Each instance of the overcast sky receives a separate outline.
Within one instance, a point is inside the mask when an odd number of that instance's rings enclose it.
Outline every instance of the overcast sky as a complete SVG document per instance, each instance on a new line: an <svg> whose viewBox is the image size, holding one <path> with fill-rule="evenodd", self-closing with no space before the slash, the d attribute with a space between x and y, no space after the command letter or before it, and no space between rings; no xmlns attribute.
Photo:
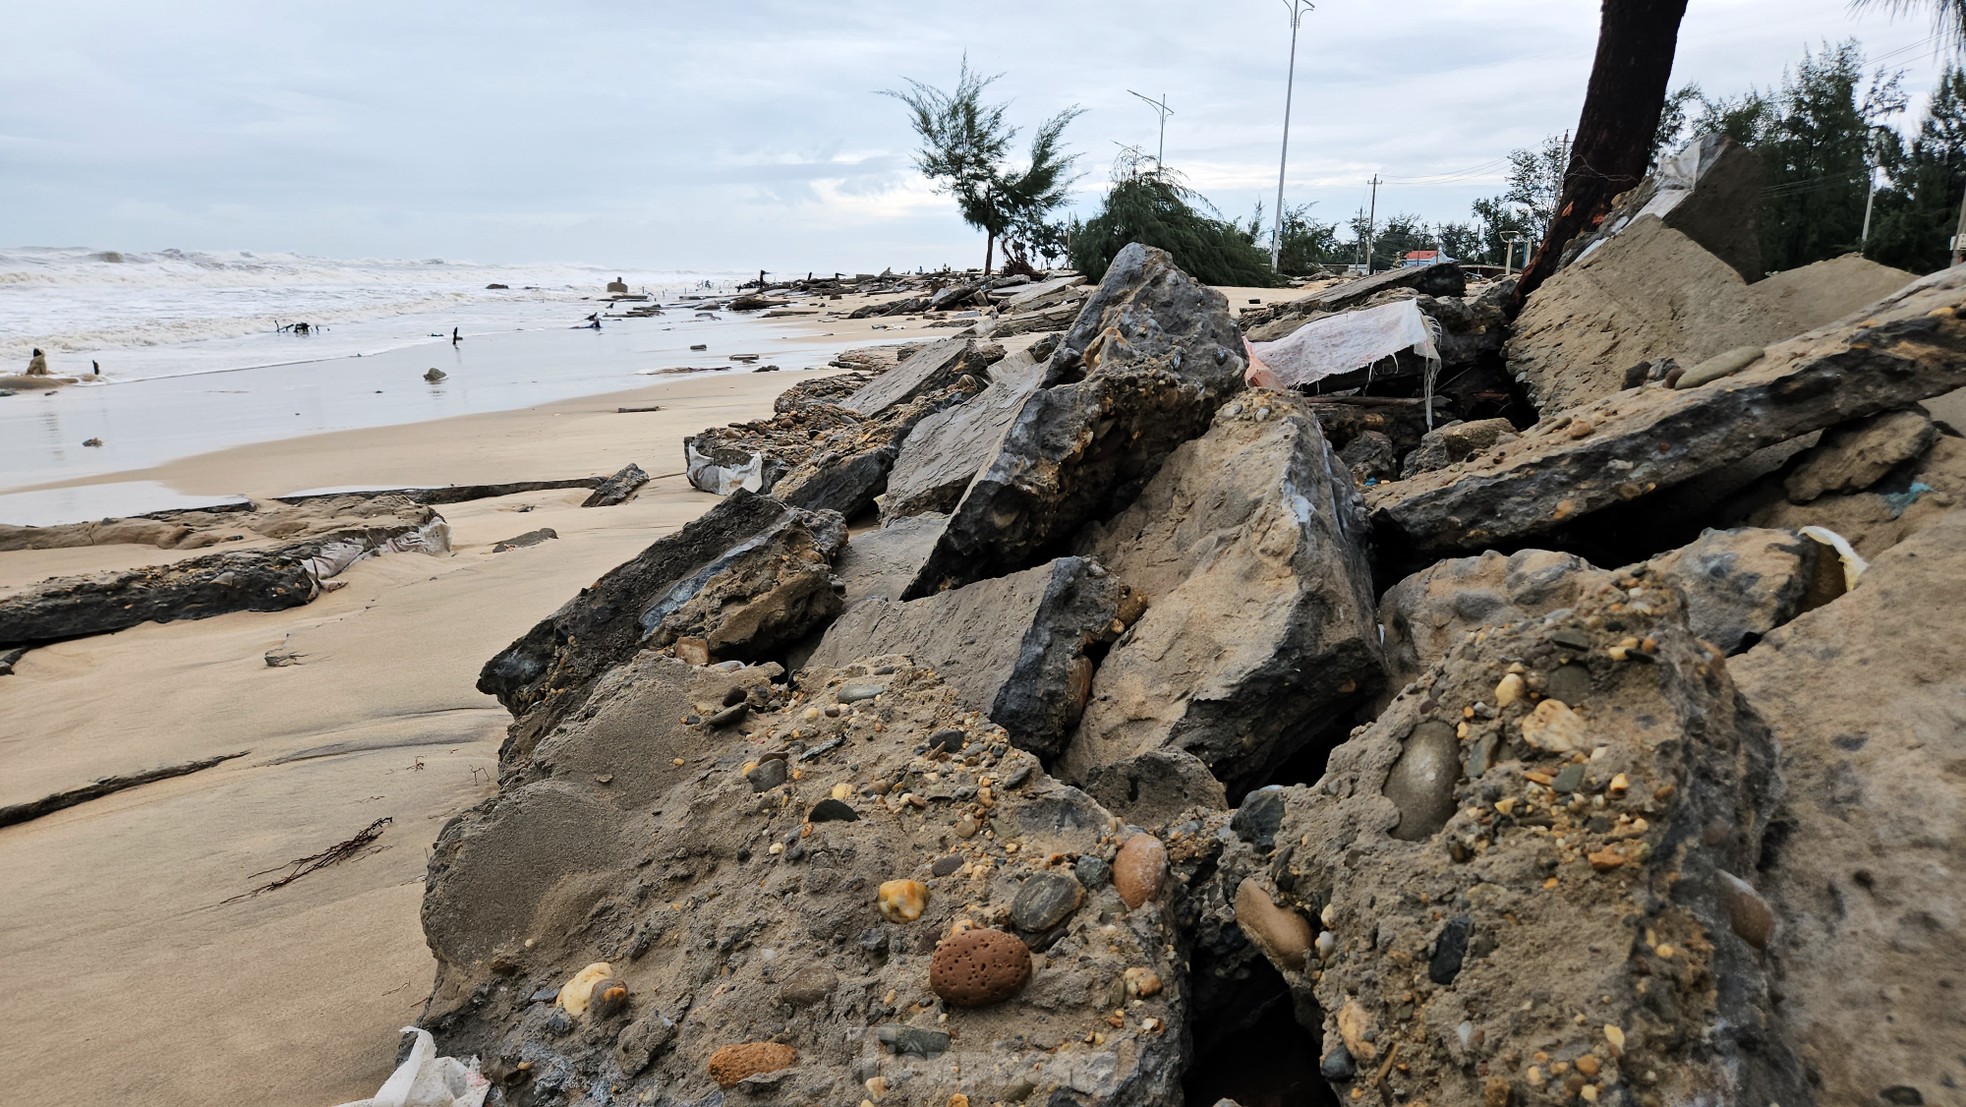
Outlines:
<svg viewBox="0 0 1966 1107"><path fill-rule="evenodd" d="M899 104L875 94L907 77L948 86L966 51L1026 127L1068 104L1086 109L1067 134L1083 160L1078 209L1094 207L1121 142L1153 147L1156 114L1126 91L1168 96L1167 161L1228 214L1246 217L1259 197L1274 197L1289 36L1284 0L1057 0L691 3L344 0L322 3L67 0L7 4L7 61L0 69L0 244L291 251L338 257L442 257L492 262L583 261L635 270L684 268L822 270L981 263L982 241L908 166L913 137ZM1299 37L1287 199L1335 221L1366 203L1368 177L1382 175L1378 210L1465 220L1471 199L1499 190L1498 158L1575 125L1593 52L1599 7L1589 0L1321 0ZM1938 68L1926 21L1851 16L1844 0L1691 0L1673 78L1725 94L1774 83L1808 46L1852 36L1909 71L1908 88L1922 100Z"/></svg>

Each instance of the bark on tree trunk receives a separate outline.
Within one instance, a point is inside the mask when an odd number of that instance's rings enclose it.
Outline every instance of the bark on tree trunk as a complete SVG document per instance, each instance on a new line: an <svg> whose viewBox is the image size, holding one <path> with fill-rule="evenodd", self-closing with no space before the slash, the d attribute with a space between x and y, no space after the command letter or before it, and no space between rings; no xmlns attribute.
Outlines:
<svg viewBox="0 0 1966 1107"><path fill-rule="evenodd" d="M1511 317L1520 312L1528 296L1554 272L1564 247L1575 235L1597 226L1609 211L1614 197L1638 184L1645 174L1665 102L1679 28L1688 0L1604 0L1596 55L1557 210L1544 241L1522 275L1507 309Z"/></svg>
<svg viewBox="0 0 1966 1107"><path fill-rule="evenodd" d="M994 258L994 249L995 235L986 233L986 260L982 275L987 278L990 274Z"/></svg>

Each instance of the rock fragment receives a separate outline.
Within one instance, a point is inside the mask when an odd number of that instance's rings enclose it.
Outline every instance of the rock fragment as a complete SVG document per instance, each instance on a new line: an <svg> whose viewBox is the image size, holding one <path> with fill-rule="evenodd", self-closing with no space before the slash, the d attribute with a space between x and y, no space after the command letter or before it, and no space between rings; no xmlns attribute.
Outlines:
<svg viewBox="0 0 1966 1107"><path fill-rule="evenodd" d="M1143 486L1174 447L1202 432L1218 405L1242 387L1241 341L1221 294L1193 282L1165 252L1135 244L1122 250L1045 367L1038 389L1018 409L998 454L969 485L927 567L906 595L916 597L1030 565L1084 523L1111 514Z"/></svg>
<svg viewBox="0 0 1966 1107"><path fill-rule="evenodd" d="M1929 415L1920 408L1889 412L1830 429L1818 444L1801 457L1798 465L1783 483L1791 503L1805 504L1826 494L1856 492L1871 487L1895 469L1926 454L1937 434Z"/></svg>
<svg viewBox="0 0 1966 1107"><path fill-rule="evenodd" d="M478 681L478 690L495 695L516 717L514 738L521 751L583 702L597 677L641 651L685 638L703 638L717 657L762 652L807 633L837 612L839 600L833 589L830 561L845 541L845 528L837 516L794 510L770 498L740 492L732 495L680 531L658 540L634 559L614 569L485 664Z"/></svg>
<svg viewBox="0 0 1966 1107"><path fill-rule="evenodd" d="M1127 511L1089 530L1079 545L1144 600L1147 610L1111 650L1093 677L1091 699L1063 763L1067 778L1085 781L1099 768L1158 751L1179 750L1197 757L1234 790L1240 790L1336 721L1344 705L1364 699L1377 685L1381 671L1363 524L1350 476L1326 444L1315 420L1288 394L1251 390L1220 409L1206 434L1177 448Z"/></svg>
<svg viewBox="0 0 1966 1107"><path fill-rule="evenodd" d="M1854 591L1779 628L1727 665L1747 700L1780 741L1783 801L1758 868L1733 868L1707 890L1726 910L1730 933L1766 942L1781 964L1781 1021L1818 1089L1818 1102L1941 1102L1966 1080L1966 1068L1952 1044L1966 1039L1966 1012L1956 995L1966 970L1956 862L1966 847L1966 819L1957 799L1966 747L1956 711L1966 688L1958 658L1966 654L1966 515L1956 510L1875 558ZM1884 1092L1905 1089L1895 1101Z"/></svg>
<svg viewBox="0 0 1966 1107"><path fill-rule="evenodd" d="M1367 489L1376 546L1432 552L1481 547L1546 531L1618 503L1627 503L1747 456L1756 450L1821 428L1904 406L1966 385L1966 273L1948 269L1921 279L1845 321L1772 346L1759 363L1735 375L1694 390L1641 389L1619 393L1542 424L1466 465ZM1567 431L1577 419L1591 422L1595 433L1575 439Z"/></svg>
<svg viewBox="0 0 1966 1107"><path fill-rule="evenodd" d="M707 1063L709 1074L720 1087L729 1088L752 1076L778 1071L797 1062L797 1051L780 1043L758 1041L725 1046L712 1053Z"/></svg>
<svg viewBox="0 0 1966 1107"><path fill-rule="evenodd" d="M1772 735L1740 699L1714 655L1688 631L1673 590L1628 574L1582 594L1570 609L1488 630L1485 640L1460 642L1424 676L1426 695L1402 695L1378 721L1334 752L1322 781L1283 789L1284 812L1270 866L1280 907L1320 916L1332 939L1318 973L1287 976L1323 1012L1325 1041L1342 1041L1347 1065L1326 1054L1327 1073L1350 1068L1398 1101L1481 1104L1498 1077L1531 1103L1609 1096L1614 1088L1643 1087L1665 1102L1808 1102L1806 1085L1774 1022L1769 959L1736 932L1714 892L1721 871L1755 863L1774 804ZM1417 728L1436 723L1450 727L1461 749L1449 818L1423 838L1398 834L1407 817L1388 788ZM1462 710L1489 697L1511 662L1544 673L1565 656L1583 657L1595 677L1593 697L1577 707L1520 701L1488 717ZM1652 641L1650 661L1613 661L1607 651L1623 635ZM1575 793L1551 786L1561 769L1579 767ZM1598 1031L1606 1022L1619 1028L1621 1047ZM1474 764L1474 750L1488 744L1487 765ZM1623 790L1609 787L1613 773L1626 774Z"/></svg>
<svg viewBox="0 0 1966 1107"><path fill-rule="evenodd" d="M1064 557L1032 569L904 603L873 599L855 605L832 624L807 664L830 668L854 659L898 653L936 669L973 706L1007 729L1019 746L1045 757L1056 756L1078 721L1091 687L1092 662L1087 653L1112 639L1124 596L1119 581L1088 558Z"/></svg>

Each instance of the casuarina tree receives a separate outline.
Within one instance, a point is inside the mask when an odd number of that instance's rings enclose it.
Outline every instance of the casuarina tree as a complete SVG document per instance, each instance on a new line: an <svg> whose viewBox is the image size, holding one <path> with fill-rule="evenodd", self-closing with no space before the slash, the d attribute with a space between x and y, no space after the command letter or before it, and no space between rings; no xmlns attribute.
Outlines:
<svg viewBox="0 0 1966 1107"><path fill-rule="evenodd" d="M1064 130L1083 109L1071 107L1044 121L1034 133L1026 161L1021 167L1010 162L1010 148L1019 131L1004 119L1008 103L985 103L983 94L1001 75L985 76L969 69L965 57L954 90L946 92L906 77L907 89L883 91L908 107L911 123L922 143L915 155L915 166L941 190L953 196L965 221L986 233L985 275L991 271L997 241L1016 228L1036 226L1066 199L1075 156L1066 153L1061 142Z"/></svg>
<svg viewBox="0 0 1966 1107"><path fill-rule="evenodd" d="M1597 225L1609 213L1614 197L1638 184L1648 168L1667 97L1667 89L1687 0L1603 0L1600 32L1594 64L1556 210L1542 244L1519 281L1509 307L1517 313L1530 294L1555 271L1565 244L1574 236Z"/></svg>

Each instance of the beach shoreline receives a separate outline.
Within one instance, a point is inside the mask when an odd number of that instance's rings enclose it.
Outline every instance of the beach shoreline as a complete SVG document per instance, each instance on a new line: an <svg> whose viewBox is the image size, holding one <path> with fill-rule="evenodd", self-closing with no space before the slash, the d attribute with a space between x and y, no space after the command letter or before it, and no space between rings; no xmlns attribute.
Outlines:
<svg viewBox="0 0 1966 1107"><path fill-rule="evenodd" d="M418 919L424 857L444 819L491 794L507 712L473 687L479 665L594 579L717 502L682 478L681 438L707 426L768 415L776 395L807 373L739 373L694 378L522 408L238 446L141 470L144 477L195 497L243 487L265 496L320 486L402 487L600 475L637 460L654 478L633 501L613 508L581 509L587 489L541 491L441 506L453 546L439 557L407 552L361 562L337 578L345 585L300 608L145 626L31 650L0 684L0 704L11 724L0 737L0 806L27 801L96 779L247 751L244 757L0 829L0 880L17 891L0 910L10 988L0 1006L39 1063L13 1086L21 1102L235 1102L328 1104L372 1094L395 1063L396 1029L415 1021L434 972ZM0 552L0 595L56 574L166 564L188 552L126 545ZM273 892L224 903L271 878L248 875L318 851L388 817L371 851ZM492 553L497 542L546 526L559 537L532 547ZM264 656L277 650L297 658L276 668ZM129 473L81 479L115 484Z"/></svg>

